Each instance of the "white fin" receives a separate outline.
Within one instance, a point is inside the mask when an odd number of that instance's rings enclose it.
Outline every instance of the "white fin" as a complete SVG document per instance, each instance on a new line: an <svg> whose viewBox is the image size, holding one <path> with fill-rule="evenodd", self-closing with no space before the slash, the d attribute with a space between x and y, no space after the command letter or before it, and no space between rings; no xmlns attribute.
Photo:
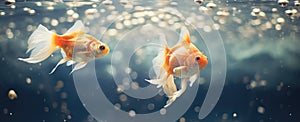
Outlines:
<svg viewBox="0 0 300 122"><path fill-rule="evenodd" d="M177 97L172 97L175 95L173 95L177 90L177 88L174 81L173 75L170 75L167 80L166 82L167 82L165 86L163 86L164 90L164 91L168 97L169 99L164 107L168 107L170 105L175 101Z"/></svg>
<svg viewBox="0 0 300 122"><path fill-rule="evenodd" d="M160 42L159 43L161 47L158 50L157 55L154 59L153 57L152 64L153 64L152 67L154 71L156 76L156 80L155 81L154 79L152 84L158 84L155 82L158 82L158 79L161 79L161 76L166 73L164 69L162 67L164 60L164 47L167 46L167 42L164 34L163 33L159 33L159 38ZM151 81L149 80L147 81L151 83Z"/></svg>
<svg viewBox="0 0 300 122"><path fill-rule="evenodd" d="M157 85L157 89L158 88L162 86L166 84L164 83L166 83L164 78L158 78L156 79L150 79L152 80L145 79L145 81L149 82L151 84Z"/></svg>
<svg viewBox="0 0 300 122"><path fill-rule="evenodd" d="M160 64L158 67L158 64L155 68L155 64L153 67L156 75L156 78L154 79L150 79L152 80L144 79L151 84L157 85L157 89L158 88L165 85L166 83L167 78L167 74L161 66Z"/></svg>
<svg viewBox="0 0 300 122"><path fill-rule="evenodd" d="M182 82L181 83L181 89L174 93L173 96L174 97L180 97L185 91L187 87L187 83L189 80L189 78L184 78Z"/></svg>
<svg viewBox="0 0 300 122"><path fill-rule="evenodd" d="M58 66L68 61L70 59L68 58L64 57L66 58L61 59L57 64L52 70L49 74L51 74L55 71Z"/></svg>
<svg viewBox="0 0 300 122"><path fill-rule="evenodd" d="M167 101L165 106L163 107L165 108L171 105L176 99L176 97L170 97L168 101Z"/></svg>
<svg viewBox="0 0 300 122"><path fill-rule="evenodd" d="M164 52L162 51L160 51L158 55L158 56L155 57L152 61L153 66L152 66L154 70L154 71L157 76L162 75L162 73L164 70L162 67L162 66L164 59Z"/></svg>
<svg viewBox="0 0 300 122"><path fill-rule="evenodd" d="M173 75L168 75L170 76L166 76L165 80L166 79L165 83L166 82L164 86L163 84L163 89L167 96L169 97L173 95L173 93L177 91L177 88L175 84Z"/></svg>
<svg viewBox="0 0 300 122"><path fill-rule="evenodd" d="M66 54L62 48L61 50L61 54L64 59L66 56Z"/></svg>
<svg viewBox="0 0 300 122"><path fill-rule="evenodd" d="M165 73L164 69L162 67L164 60L164 47L167 46L167 42L164 34L162 32L160 35L159 33L160 44L161 42L161 47L158 51L158 54L157 55L152 61L153 66L152 66L157 77L158 78Z"/></svg>
<svg viewBox="0 0 300 122"><path fill-rule="evenodd" d="M82 21L79 20L74 23L74 24L64 35L72 33L78 31L87 32L85 30L84 23L83 25Z"/></svg>
<svg viewBox="0 0 300 122"><path fill-rule="evenodd" d="M56 49L55 45L52 42L52 38L54 33L50 31L45 27L43 25L39 25L37 29L32 33L28 40L28 49L26 53L30 52L31 51L30 57L28 58L18 58L18 60L19 60L30 63L38 63L44 60L50 56Z"/></svg>
<svg viewBox="0 0 300 122"><path fill-rule="evenodd" d="M173 69L173 71L174 74L179 74L182 75L179 73L182 73L186 71L188 67L186 66L180 66Z"/></svg>
<svg viewBox="0 0 300 122"><path fill-rule="evenodd" d="M159 36L160 43L161 43L163 47L166 46L168 46L168 43L167 43L165 35L162 33L160 33Z"/></svg>
<svg viewBox="0 0 300 122"><path fill-rule="evenodd" d="M70 73L70 74L77 70L78 70L86 66L87 62L81 62L77 63Z"/></svg>
<svg viewBox="0 0 300 122"><path fill-rule="evenodd" d="M177 91L176 92L177 89L171 93L173 94L169 96L169 99L164 107L168 107L169 106L179 97L185 92L187 85L187 81L190 79L186 78L181 82L181 89Z"/></svg>
<svg viewBox="0 0 300 122"><path fill-rule="evenodd" d="M190 76L190 80L189 78L190 82L189 86L190 86L191 88L194 83L198 78L198 73L196 74L191 77Z"/></svg>
<svg viewBox="0 0 300 122"><path fill-rule="evenodd" d="M179 43L183 44L183 47L184 45L187 49L189 47L187 47L189 43L190 45L190 36L189 32L187 28L183 26L181 29L180 36L177 44L181 44ZM188 42L187 40L188 38Z"/></svg>
<svg viewBox="0 0 300 122"><path fill-rule="evenodd" d="M75 61L71 60L69 60L66 65L69 66L70 66L76 63Z"/></svg>

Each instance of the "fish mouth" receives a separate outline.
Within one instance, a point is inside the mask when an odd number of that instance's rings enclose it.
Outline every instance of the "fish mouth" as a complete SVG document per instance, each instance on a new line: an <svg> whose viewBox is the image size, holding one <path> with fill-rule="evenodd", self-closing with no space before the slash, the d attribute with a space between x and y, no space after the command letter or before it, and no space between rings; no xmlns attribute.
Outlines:
<svg viewBox="0 0 300 122"><path fill-rule="evenodd" d="M106 45L106 48L104 52L104 55L106 55L110 52L110 48Z"/></svg>

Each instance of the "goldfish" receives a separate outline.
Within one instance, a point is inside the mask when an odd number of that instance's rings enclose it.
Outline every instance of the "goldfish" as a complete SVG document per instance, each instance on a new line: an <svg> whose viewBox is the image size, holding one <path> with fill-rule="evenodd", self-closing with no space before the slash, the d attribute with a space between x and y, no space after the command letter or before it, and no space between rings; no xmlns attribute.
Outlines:
<svg viewBox="0 0 300 122"><path fill-rule="evenodd" d="M208 63L208 60L204 53L200 51L195 45L191 43L189 31L183 26L181 29L179 42L171 48L168 45L164 36L165 35L160 35L160 41L165 43L164 50L160 51L156 57L152 61L154 70L156 74L156 77L150 80L144 79L151 84L157 85L158 88L163 87L163 92L167 95L168 99L167 104L166 102L165 108L169 106L179 97L184 93L187 87L188 80L190 82L189 86L191 87L196 80L198 79L200 71L202 71ZM181 83L181 88L177 91L176 85L174 81L174 77L182 78Z"/></svg>
<svg viewBox="0 0 300 122"><path fill-rule="evenodd" d="M100 58L108 54L110 50L108 45L98 40L94 37L86 33L85 27L81 20L77 20L74 24L64 35L60 35L48 30L46 27L40 24L36 30L32 33L28 40L28 48L26 52L27 53L31 52L29 58L18 58L18 60L23 61L29 63L38 63L43 61L46 59L57 50L61 49L62 58L52 70L49 74L51 74L55 71L58 66L64 63L68 66L75 65L70 74L75 71L80 69L86 66L88 62L95 59Z"/></svg>

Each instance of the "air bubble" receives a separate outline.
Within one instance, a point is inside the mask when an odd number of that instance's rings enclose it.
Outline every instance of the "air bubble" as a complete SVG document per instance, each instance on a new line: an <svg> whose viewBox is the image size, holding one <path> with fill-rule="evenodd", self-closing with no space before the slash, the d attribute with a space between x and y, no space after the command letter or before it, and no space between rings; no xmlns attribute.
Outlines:
<svg viewBox="0 0 300 122"><path fill-rule="evenodd" d="M161 115L165 115L167 112L168 111L164 108L162 108L161 110L160 108L160 113Z"/></svg>
<svg viewBox="0 0 300 122"><path fill-rule="evenodd" d="M59 24L58 20L54 19L51 20L51 25L53 26L57 26Z"/></svg>
<svg viewBox="0 0 300 122"><path fill-rule="evenodd" d="M258 8L255 8L251 11L255 13L253 14L259 14L260 11L262 11Z"/></svg>
<svg viewBox="0 0 300 122"><path fill-rule="evenodd" d="M110 0L105 0L101 3L104 5L112 5L114 3Z"/></svg>
<svg viewBox="0 0 300 122"><path fill-rule="evenodd" d="M156 106L152 103L151 103L147 105L148 110L153 110L155 107Z"/></svg>
<svg viewBox="0 0 300 122"><path fill-rule="evenodd" d="M17 95L15 91L13 90L9 90L8 95L9 99L11 99L12 100L17 98Z"/></svg>
<svg viewBox="0 0 300 122"><path fill-rule="evenodd" d="M127 101L127 96L125 94L121 94L119 98L120 100L120 101L124 102Z"/></svg>
<svg viewBox="0 0 300 122"><path fill-rule="evenodd" d="M224 120L228 119L228 114L226 113L225 112L222 116L223 121Z"/></svg>
<svg viewBox="0 0 300 122"><path fill-rule="evenodd" d="M183 117L182 116L179 120L179 122L186 122L186 119Z"/></svg>
<svg viewBox="0 0 300 122"><path fill-rule="evenodd" d="M37 12L33 9L31 9L27 12L30 14L35 14Z"/></svg>
<svg viewBox="0 0 300 122"><path fill-rule="evenodd" d="M300 4L299 0L295 0L294 3L295 6L300 6Z"/></svg>
<svg viewBox="0 0 300 122"><path fill-rule="evenodd" d="M278 4L282 7L286 7L288 5L289 1L287 0L278 0Z"/></svg>
<svg viewBox="0 0 300 122"><path fill-rule="evenodd" d="M133 82L131 83L131 87L133 90L137 90L139 87L139 86L138 82Z"/></svg>
<svg viewBox="0 0 300 122"><path fill-rule="evenodd" d="M5 0L5 4L9 6L13 5L13 3L14 5L16 1L14 0Z"/></svg>
<svg viewBox="0 0 300 122"><path fill-rule="evenodd" d="M116 29L109 29L108 32L109 37L110 36L114 36L118 34L116 33L118 33Z"/></svg>
<svg viewBox="0 0 300 122"><path fill-rule="evenodd" d="M280 24L284 23L285 21L285 19L280 17L281 18L277 18L277 23Z"/></svg>
<svg viewBox="0 0 300 122"><path fill-rule="evenodd" d="M26 79L26 83L29 84L31 84L31 80L28 76Z"/></svg>
<svg viewBox="0 0 300 122"><path fill-rule="evenodd" d="M4 16L6 13L3 11L1 11L0 14L2 16Z"/></svg>
<svg viewBox="0 0 300 122"><path fill-rule="evenodd" d="M120 110L121 106L119 103L116 103L114 106L114 107L116 110Z"/></svg>
<svg viewBox="0 0 300 122"><path fill-rule="evenodd" d="M194 3L198 5L202 5L204 2L204 0L194 0Z"/></svg>
<svg viewBox="0 0 300 122"><path fill-rule="evenodd" d="M199 111L200 113L200 107L198 106L197 105L194 109L194 111L198 113Z"/></svg>
<svg viewBox="0 0 300 122"><path fill-rule="evenodd" d="M130 2L127 0L120 0L119 2L121 3L119 4L126 5Z"/></svg>
<svg viewBox="0 0 300 122"><path fill-rule="evenodd" d="M85 15L93 15L99 12L98 11L98 10L94 8L90 8L90 9L85 10Z"/></svg>
<svg viewBox="0 0 300 122"><path fill-rule="evenodd" d="M70 16L75 13L74 10L70 9L71 10L67 10L66 14Z"/></svg>
<svg viewBox="0 0 300 122"><path fill-rule="evenodd" d="M212 8L210 9L215 8L218 6L214 3L212 2L211 2L207 4L206 7L207 8Z"/></svg>
<svg viewBox="0 0 300 122"><path fill-rule="evenodd" d="M237 113L233 113L232 116L235 118L238 116Z"/></svg>
<svg viewBox="0 0 300 122"><path fill-rule="evenodd" d="M128 113L130 117L134 117L136 114L134 110L130 110Z"/></svg>
<svg viewBox="0 0 300 122"><path fill-rule="evenodd" d="M264 107L260 106L257 108L258 113L263 114L265 111Z"/></svg>
<svg viewBox="0 0 300 122"><path fill-rule="evenodd" d="M75 13L71 16L75 19L78 19L79 18L79 14L77 13Z"/></svg>

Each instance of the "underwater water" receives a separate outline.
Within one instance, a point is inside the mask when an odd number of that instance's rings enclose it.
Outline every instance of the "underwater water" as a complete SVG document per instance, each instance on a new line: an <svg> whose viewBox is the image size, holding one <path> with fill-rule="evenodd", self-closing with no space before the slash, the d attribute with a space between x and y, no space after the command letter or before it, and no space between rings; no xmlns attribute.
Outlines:
<svg viewBox="0 0 300 122"><path fill-rule="evenodd" d="M210 122L300 122L299 102L298 94L300 90L300 47L300 16L299 11L300 5L298 0L225 0L221 1L213 0L95 0L88 1L73 0L15 0L0 1L0 122L81 122L146 121ZM50 57L40 63L32 64L21 61L17 58L29 57L29 53L26 54L28 39L35 29L41 24L50 30L59 34L64 34L77 20L81 20L87 29L87 33L107 44L110 49L110 53L103 57L89 62L87 66L71 74L72 66L60 65L53 74L48 74L62 57L59 51L54 52ZM187 86L187 91L170 106L164 109L168 97L159 89L144 80L153 78L155 74L152 67L152 61L161 50L162 46L159 40L161 34L165 35L167 42L172 48L179 40L180 30L184 25L189 30L191 37L191 42L203 52L208 58L208 65L200 72L200 76L192 87ZM176 86L180 87L180 78L175 78Z"/></svg>

